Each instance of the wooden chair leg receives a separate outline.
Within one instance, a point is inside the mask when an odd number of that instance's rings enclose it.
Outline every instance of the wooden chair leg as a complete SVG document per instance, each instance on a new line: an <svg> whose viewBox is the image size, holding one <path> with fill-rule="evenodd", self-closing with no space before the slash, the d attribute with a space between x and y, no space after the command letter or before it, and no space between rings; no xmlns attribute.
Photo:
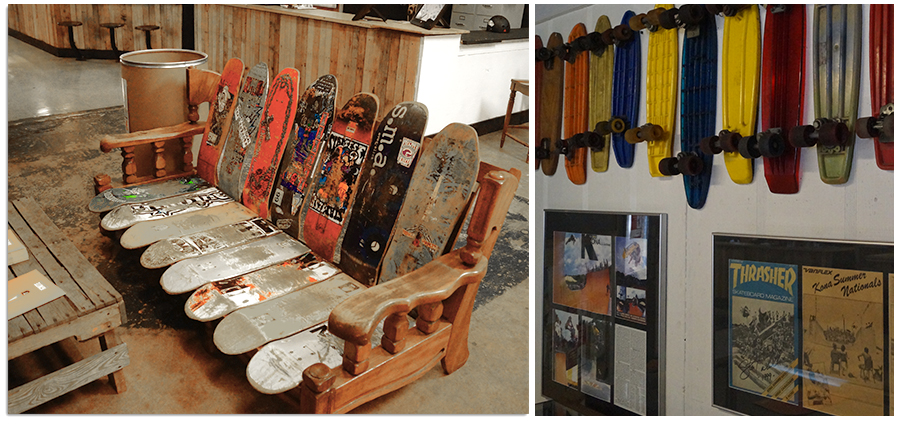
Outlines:
<svg viewBox="0 0 900 434"><path fill-rule="evenodd" d="M502 148L504 144L507 134L511 115L511 111L513 107L516 95L516 90L514 89L514 85L512 85L506 113L502 132L500 142L500 148Z"/></svg>
<svg viewBox="0 0 900 434"><path fill-rule="evenodd" d="M106 332L98 337L101 351L105 351L111 348L116 347L119 343L115 329ZM117 393L121 394L127 390L126 382L125 381L123 370L119 370L108 375L108 379L110 383L116 391Z"/></svg>

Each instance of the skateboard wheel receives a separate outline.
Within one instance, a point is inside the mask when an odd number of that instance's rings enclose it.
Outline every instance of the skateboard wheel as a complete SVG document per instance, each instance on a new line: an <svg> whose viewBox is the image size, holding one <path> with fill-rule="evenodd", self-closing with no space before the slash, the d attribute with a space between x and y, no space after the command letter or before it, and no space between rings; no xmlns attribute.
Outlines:
<svg viewBox="0 0 900 434"><path fill-rule="evenodd" d="M613 45L615 42L614 32L613 29L608 29L602 33L601 32L600 37L603 43L607 45Z"/></svg>
<svg viewBox="0 0 900 434"><path fill-rule="evenodd" d="M546 61L552 58L554 54L553 51L548 48L544 47L542 47L536 50L536 60L541 61Z"/></svg>
<svg viewBox="0 0 900 434"><path fill-rule="evenodd" d="M662 127L658 125L649 124L641 127L641 136L649 141L655 141L660 140L664 137L665 133Z"/></svg>
<svg viewBox="0 0 900 434"><path fill-rule="evenodd" d="M882 130L879 136L879 141L887 143L892 143L894 136L893 131L894 121L893 123L894 115L892 111L891 113L884 117L882 124Z"/></svg>
<svg viewBox="0 0 900 434"><path fill-rule="evenodd" d="M612 131L611 127L611 123L607 121L599 121L595 126L594 133L601 135L609 135Z"/></svg>
<svg viewBox="0 0 900 434"><path fill-rule="evenodd" d="M616 133L623 133L627 129L627 125L624 119L615 117L610 120L609 125L611 132Z"/></svg>
<svg viewBox="0 0 900 434"><path fill-rule="evenodd" d="M758 151L763 157L770 158L776 158L781 156L784 152L786 144L783 136L778 132L768 131L761 134L758 140Z"/></svg>
<svg viewBox="0 0 900 434"><path fill-rule="evenodd" d="M590 41L586 36L582 36L575 39L572 44L573 48L578 52L587 51L592 49Z"/></svg>
<svg viewBox="0 0 900 434"><path fill-rule="evenodd" d="M637 14L629 19L628 25L631 30L635 31L639 31L646 28L644 20L647 14Z"/></svg>
<svg viewBox="0 0 900 434"><path fill-rule="evenodd" d="M796 148L809 147L815 145L816 141L812 136L815 132L815 128L810 125L801 125L791 129L789 137L789 143Z"/></svg>
<svg viewBox="0 0 900 434"><path fill-rule="evenodd" d="M697 4L685 4L678 9L678 16L682 23L691 26L700 24L705 17L707 12L705 8Z"/></svg>
<svg viewBox="0 0 900 434"><path fill-rule="evenodd" d="M708 12L713 15L718 15L724 12L724 5L710 4L705 5L705 6Z"/></svg>
<svg viewBox="0 0 900 434"><path fill-rule="evenodd" d="M660 26L660 15L667 10L661 7L660 7L650 10L647 14L647 22L652 26Z"/></svg>
<svg viewBox="0 0 900 434"><path fill-rule="evenodd" d="M678 27L678 23L675 16L679 13L677 8L672 8L664 11L658 14L658 19L661 27L665 29L673 29Z"/></svg>
<svg viewBox="0 0 900 434"><path fill-rule="evenodd" d="M830 148L842 146L846 143L849 137L849 128L842 122L827 122L819 127L819 144L826 147Z"/></svg>
<svg viewBox="0 0 900 434"><path fill-rule="evenodd" d="M678 163L678 159L673 157L663 159L659 161L659 171L665 176L674 176L679 174Z"/></svg>
<svg viewBox="0 0 900 434"><path fill-rule="evenodd" d="M538 160L549 159L551 155L550 144L550 139L546 138L541 139L539 147L535 150L535 158Z"/></svg>
<svg viewBox="0 0 900 434"><path fill-rule="evenodd" d="M720 139L718 142L719 147L726 152L738 152L738 147L741 136L739 133L729 132L724 132L720 134Z"/></svg>
<svg viewBox="0 0 900 434"><path fill-rule="evenodd" d="M722 150L717 143L720 137L716 136L709 136L701 139L699 144L702 153L709 155L715 155L721 152Z"/></svg>
<svg viewBox="0 0 900 434"><path fill-rule="evenodd" d="M857 119L855 126L855 131L857 136L861 138L872 138L878 136L878 131L876 127L878 119L874 117L865 117Z"/></svg>
<svg viewBox="0 0 900 434"><path fill-rule="evenodd" d="M584 144L591 149L595 151L602 151L604 147L604 142L602 137L600 134L593 132L586 132L583 137Z"/></svg>
<svg viewBox="0 0 900 434"><path fill-rule="evenodd" d="M641 142L642 140L639 135L640 128L634 128L624 131L624 137L627 142L631 144L635 144Z"/></svg>
<svg viewBox="0 0 900 434"><path fill-rule="evenodd" d="M738 150L741 156L748 159L759 158L761 155L758 151L757 147L758 143L755 135L750 135L752 136L742 137L739 141L738 146Z"/></svg>
<svg viewBox="0 0 900 434"><path fill-rule="evenodd" d="M741 10L746 8L751 5L743 4L736 5L728 4L723 6L723 12L726 17L732 17L736 15Z"/></svg>
<svg viewBox="0 0 900 434"><path fill-rule="evenodd" d="M589 48L593 53L599 56L603 54L609 44L604 43L601 32L592 32L586 36L588 42Z"/></svg>
<svg viewBox="0 0 900 434"><path fill-rule="evenodd" d="M634 32L631 28L626 25L620 24L612 29L612 34L615 39L619 42L624 42L631 41L634 37Z"/></svg>
<svg viewBox="0 0 900 434"><path fill-rule="evenodd" d="M682 155L680 159L678 159L678 169L682 174L690 176L698 176L703 170L704 164L702 159L698 156L692 153Z"/></svg>

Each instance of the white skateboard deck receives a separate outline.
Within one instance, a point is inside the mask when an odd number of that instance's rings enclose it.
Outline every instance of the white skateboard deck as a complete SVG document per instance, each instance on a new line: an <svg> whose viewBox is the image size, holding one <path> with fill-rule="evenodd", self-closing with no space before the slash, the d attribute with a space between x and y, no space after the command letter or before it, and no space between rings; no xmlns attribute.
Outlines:
<svg viewBox="0 0 900 434"><path fill-rule="evenodd" d="M325 280L337 274L339 270L330 264L322 261L311 252L302 256L237 277L207 284L194 292L185 304L185 312L189 318L205 322L220 318L238 309L247 307L279 297Z"/></svg>
<svg viewBox="0 0 900 434"><path fill-rule="evenodd" d="M143 203L126 205L118 207L109 212L101 221L101 227L106 230L113 231L125 229L139 222L157 220L181 214L223 205L234 200L220 190L214 187L179 196L161 199Z"/></svg>
<svg viewBox="0 0 900 434"><path fill-rule="evenodd" d="M229 225L254 218L255 214L237 202L231 202L220 206L178 215L164 219L137 223L124 231L120 239L121 245L127 249L135 249L153 244L170 238L194 234L215 228Z"/></svg>
<svg viewBox="0 0 900 434"><path fill-rule="evenodd" d="M89 204L89 210L98 213L108 211L122 205L139 203L176 196L212 187L208 182L198 177L183 177L150 184L128 187L111 188L95 196Z"/></svg>
<svg viewBox="0 0 900 434"><path fill-rule="evenodd" d="M230 248L273 235L281 232L266 220L255 218L217 227L188 235L172 237L155 242L146 249L141 257L141 263L145 268L152 269L165 267L182 260ZM214 209L218 210L224 207Z"/></svg>
<svg viewBox="0 0 900 434"><path fill-rule="evenodd" d="M309 252L309 248L286 234L282 233L246 244L210 254L181 261L173 265L164 272L160 280L162 288L169 294L182 294L196 289L207 283L232 278L264 268L268 266L292 259Z"/></svg>

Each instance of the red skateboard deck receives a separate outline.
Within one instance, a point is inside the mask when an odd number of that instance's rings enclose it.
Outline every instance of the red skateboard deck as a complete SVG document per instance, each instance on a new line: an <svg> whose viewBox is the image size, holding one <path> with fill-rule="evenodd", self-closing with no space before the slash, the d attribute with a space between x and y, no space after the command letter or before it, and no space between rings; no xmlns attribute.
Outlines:
<svg viewBox="0 0 900 434"><path fill-rule="evenodd" d="M870 80L870 87L873 116L878 117L883 106L893 102L894 97L893 80L894 57L893 53L894 31L893 33L894 4L872 4L870 8L869 42ZM874 137L876 165L883 170L894 170L894 149L893 142L883 143L878 136Z"/></svg>
<svg viewBox="0 0 900 434"><path fill-rule="evenodd" d="M573 63L565 62L564 136L568 139L587 130L589 61L590 51L581 51L576 55ZM584 147L578 147L571 151L575 155L567 155L564 160L567 175L573 184L580 185L586 183L586 165L588 149ZM568 42L572 44L577 38L586 36L586 26L582 23L577 23L569 34Z"/></svg>
<svg viewBox="0 0 900 434"><path fill-rule="evenodd" d="M336 254L336 249L340 244L344 226L357 190L357 183L362 165L368 154L379 106L378 96L367 93L359 93L350 99L340 111L336 112L332 127L332 131L322 152L320 168L313 178L308 199L301 216L303 240L314 252L326 261L332 262Z"/></svg>
<svg viewBox="0 0 900 434"><path fill-rule="evenodd" d="M768 5L766 15L762 67L761 106L761 130L764 134L771 129L778 128L781 132L770 132L782 136L785 141L791 128L801 124L803 120L806 35L806 5ZM763 158L765 177L771 192L779 194L791 194L799 192L800 174L800 158L801 150L792 146L780 146L784 149L781 157Z"/></svg>
<svg viewBox="0 0 900 434"><path fill-rule="evenodd" d="M235 106L237 100L236 96L240 88L240 84L244 66L240 59L232 58L226 64L219 82L215 100L210 105L210 112L208 118L208 124L203 137L198 155L197 175L214 185L218 185L217 176L217 167L221 151L230 130Z"/></svg>
<svg viewBox="0 0 900 434"><path fill-rule="evenodd" d="M256 147L242 195L242 203L262 218L268 218L269 199L282 156L291 131L298 101L298 80L299 72L293 68L285 68L280 72L271 85L261 117L258 134L255 145Z"/></svg>
<svg viewBox="0 0 900 434"><path fill-rule="evenodd" d="M290 140L281 162L270 208L271 219L281 230L298 239L300 234L299 227L300 209L308 193L311 178L318 165L324 140L330 134L334 110L334 102L338 85L334 75L324 75L308 87L298 100L298 106Z"/></svg>

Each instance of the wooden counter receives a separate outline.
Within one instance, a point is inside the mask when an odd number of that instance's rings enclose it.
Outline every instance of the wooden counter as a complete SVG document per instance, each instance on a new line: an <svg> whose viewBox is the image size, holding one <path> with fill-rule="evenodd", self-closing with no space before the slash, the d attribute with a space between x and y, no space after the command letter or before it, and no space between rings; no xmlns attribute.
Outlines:
<svg viewBox="0 0 900 434"><path fill-rule="evenodd" d="M217 5L196 5L195 10L195 49L208 54L207 69L221 71L229 57L239 57L248 67L260 62L267 62L272 77L285 67L294 67L300 71L300 89L304 89L322 74L334 74L338 81L337 105L341 106L353 95L361 91L372 92L380 98L380 118L397 103L415 99L422 52L423 40L426 36L459 35L466 31L448 29L426 30L407 23L392 21L385 22L371 20L351 21L351 14L319 10L297 10L271 6Z"/></svg>

